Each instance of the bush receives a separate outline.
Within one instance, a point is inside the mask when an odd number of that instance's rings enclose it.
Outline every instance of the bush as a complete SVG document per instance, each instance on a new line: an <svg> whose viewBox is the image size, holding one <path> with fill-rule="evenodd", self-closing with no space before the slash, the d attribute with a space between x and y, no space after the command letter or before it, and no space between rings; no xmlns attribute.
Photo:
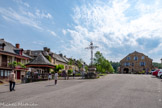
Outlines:
<svg viewBox="0 0 162 108"><path fill-rule="evenodd" d="M68 71L68 75L71 75L73 71L74 70L70 69Z"/></svg>

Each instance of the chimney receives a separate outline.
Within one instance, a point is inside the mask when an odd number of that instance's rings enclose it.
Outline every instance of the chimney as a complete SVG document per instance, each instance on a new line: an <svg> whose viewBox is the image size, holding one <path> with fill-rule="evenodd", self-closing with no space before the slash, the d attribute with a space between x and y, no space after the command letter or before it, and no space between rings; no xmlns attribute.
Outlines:
<svg viewBox="0 0 162 108"><path fill-rule="evenodd" d="M62 57L63 57L63 54L58 54Z"/></svg>
<svg viewBox="0 0 162 108"><path fill-rule="evenodd" d="M4 41L4 38L0 39Z"/></svg>
<svg viewBox="0 0 162 108"><path fill-rule="evenodd" d="M20 44L18 43L16 43L16 48L20 49L18 48L20 48Z"/></svg>
<svg viewBox="0 0 162 108"><path fill-rule="evenodd" d="M66 55L63 56L66 58Z"/></svg>
<svg viewBox="0 0 162 108"><path fill-rule="evenodd" d="M31 54L31 50L27 50L26 54L30 56Z"/></svg>
<svg viewBox="0 0 162 108"><path fill-rule="evenodd" d="M46 51L49 49L46 47L43 48L45 52Z"/></svg>
<svg viewBox="0 0 162 108"><path fill-rule="evenodd" d="M47 52L49 53L50 52L50 48L47 48Z"/></svg>

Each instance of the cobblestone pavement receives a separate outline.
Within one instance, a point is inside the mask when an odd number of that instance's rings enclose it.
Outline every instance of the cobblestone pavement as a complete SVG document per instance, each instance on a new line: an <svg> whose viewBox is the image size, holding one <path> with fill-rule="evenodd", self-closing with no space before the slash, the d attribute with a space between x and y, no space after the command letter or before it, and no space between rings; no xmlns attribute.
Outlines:
<svg viewBox="0 0 162 108"><path fill-rule="evenodd" d="M9 92L9 87L6 85L0 85L0 108L56 108L162 108L162 81L150 75L134 75L110 74L99 79L91 80L83 80L79 79L69 80L59 80L58 85L54 85L54 81L47 81L16 85L16 91L12 92Z"/></svg>

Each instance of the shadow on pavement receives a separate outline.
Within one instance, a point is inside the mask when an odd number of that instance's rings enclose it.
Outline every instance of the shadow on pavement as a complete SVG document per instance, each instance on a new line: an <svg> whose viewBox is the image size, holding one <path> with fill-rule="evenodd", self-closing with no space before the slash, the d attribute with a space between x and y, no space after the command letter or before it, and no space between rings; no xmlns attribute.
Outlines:
<svg viewBox="0 0 162 108"><path fill-rule="evenodd" d="M0 92L0 94L7 93L11 91L2 91L4 92Z"/></svg>
<svg viewBox="0 0 162 108"><path fill-rule="evenodd" d="M52 85L46 85L45 87L55 86L53 85L55 84L50 84Z"/></svg>

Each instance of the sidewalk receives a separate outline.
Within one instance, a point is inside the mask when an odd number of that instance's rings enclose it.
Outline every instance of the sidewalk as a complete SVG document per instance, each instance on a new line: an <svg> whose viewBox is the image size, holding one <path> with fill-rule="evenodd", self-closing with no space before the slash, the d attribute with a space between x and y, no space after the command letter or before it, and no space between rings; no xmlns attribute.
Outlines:
<svg viewBox="0 0 162 108"><path fill-rule="evenodd" d="M1 81L4 83L0 83L0 87L2 85L8 85L10 83L6 80L0 80ZM16 84L21 84L21 80L16 80Z"/></svg>
<svg viewBox="0 0 162 108"><path fill-rule="evenodd" d="M80 77L76 77L73 79L73 77L69 77L69 79L65 79L67 80L64 79L64 77L59 77L58 80L63 80L67 81L70 80L82 80L82 78ZM5 83L0 83L0 86L4 86L2 85L7 86L9 85L9 82L6 81L2 81ZM21 83L21 80L16 80L16 85L23 84L28 84L26 83ZM35 81L38 82L43 82L41 81ZM34 82L29 82L32 83L36 83ZM53 80L55 79L51 79L51 81ZM50 81L48 80L47 80L45 81Z"/></svg>

